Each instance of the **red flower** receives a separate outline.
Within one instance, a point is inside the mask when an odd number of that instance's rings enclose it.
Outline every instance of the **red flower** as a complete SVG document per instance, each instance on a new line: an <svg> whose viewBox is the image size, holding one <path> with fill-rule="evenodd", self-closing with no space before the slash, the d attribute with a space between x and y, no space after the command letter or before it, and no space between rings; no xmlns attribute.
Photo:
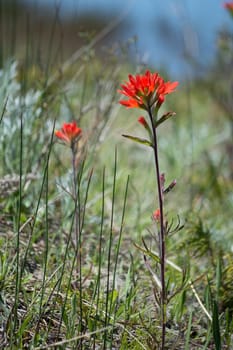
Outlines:
<svg viewBox="0 0 233 350"><path fill-rule="evenodd" d="M82 130L82 129L77 126L76 122L71 122L73 123L64 123L61 130L56 130L55 132L55 136L63 141L71 147L72 147L80 134L81 134Z"/></svg>
<svg viewBox="0 0 233 350"><path fill-rule="evenodd" d="M229 2L226 2L223 4L224 8L228 10L230 15L233 16L233 1Z"/></svg>
<svg viewBox="0 0 233 350"><path fill-rule="evenodd" d="M162 77L160 77L158 73L151 73L150 71L146 71L144 75L134 75L136 76L129 75L129 81L121 85L122 90L118 90L118 92L128 97L128 100L121 100L120 103L124 106L131 108L142 108L148 110L148 108L153 106L158 100L160 104L164 101L166 94L172 93L178 84L178 82L167 82L165 83Z"/></svg>
<svg viewBox="0 0 233 350"><path fill-rule="evenodd" d="M226 2L223 4L224 8L229 9L227 10L233 11L233 1L229 2Z"/></svg>
<svg viewBox="0 0 233 350"><path fill-rule="evenodd" d="M153 214L153 217L155 221L160 222L161 214L160 213L160 209L156 209Z"/></svg>
<svg viewBox="0 0 233 350"><path fill-rule="evenodd" d="M146 128L148 127L148 125L146 119L142 116L141 115L138 119L138 122Z"/></svg>

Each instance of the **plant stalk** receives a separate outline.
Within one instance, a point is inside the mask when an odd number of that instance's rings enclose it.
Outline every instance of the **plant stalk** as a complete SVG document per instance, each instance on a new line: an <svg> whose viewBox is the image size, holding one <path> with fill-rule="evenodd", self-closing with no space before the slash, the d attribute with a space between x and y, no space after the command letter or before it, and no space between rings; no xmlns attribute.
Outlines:
<svg viewBox="0 0 233 350"><path fill-rule="evenodd" d="M162 335L161 340L161 349L163 350L165 347L166 325L166 310L167 298L166 294L165 273L165 266L166 262L165 260L166 256L165 233L164 220L163 199L163 195L161 186L160 173L159 165L158 148L157 136L156 129L153 118L151 107L149 107L148 110L152 128L153 144L153 149L155 166L158 197L159 202L160 218L159 244L160 264L160 268L161 290L161 326L162 332L161 330Z"/></svg>
<svg viewBox="0 0 233 350"><path fill-rule="evenodd" d="M77 172L75 163L76 157L76 147L75 143L71 145L72 155L72 160L73 182L73 196L75 205L74 206L75 213L74 214L75 223L74 221L75 239L75 254L77 257L78 267L79 279L80 301L79 305L80 309L80 332L82 335L82 324L83 314L82 293L82 261L81 248L80 219L79 190L77 184ZM82 348L82 339L81 339L79 344L80 348L81 350Z"/></svg>
<svg viewBox="0 0 233 350"><path fill-rule="evenodd" d="M77 173L75 163L76 154L75 150L75 146L74 145L71 147L72 153L72 163L73 181L73 197L75 205L75 228L74 226L75 234L75 244L76 250L79 243L79 217L77 209L78 194L77 193Z"/></svg>

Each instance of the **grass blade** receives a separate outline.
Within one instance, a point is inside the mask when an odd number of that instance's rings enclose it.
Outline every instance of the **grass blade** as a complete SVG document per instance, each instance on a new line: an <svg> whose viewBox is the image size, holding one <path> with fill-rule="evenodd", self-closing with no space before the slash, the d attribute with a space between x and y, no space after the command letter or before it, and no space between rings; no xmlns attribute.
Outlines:
<svg viewBox="0 0 233 350"><path fill-rule="evenodd" d="M214 300L213 303L213 323L212 321L213 335L214 339L215 347L216 350L221 350L221 337L220 330L219 317L218 306L216 300Z"/></svg>
<svg viewBox="0 0 233 350"><path fill-rule="evenodd" d="M189 350L190 348L189 344L190 342L190 337L192 325L192 320L193 312L191 311L189 319L189 320L186 336L185 346L184 350Z"/></svg>

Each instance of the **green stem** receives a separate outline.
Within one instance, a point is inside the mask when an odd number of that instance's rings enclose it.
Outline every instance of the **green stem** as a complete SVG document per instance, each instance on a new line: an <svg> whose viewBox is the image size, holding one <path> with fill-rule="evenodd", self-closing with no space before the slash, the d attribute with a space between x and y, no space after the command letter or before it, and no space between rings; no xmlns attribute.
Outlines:
<svg viewBox="0 0 233 350"><path fill-rule="evenodd" d="M75 164L76 154L75 150L75 146L73 146L71 147L72 153L72 163L73 181L73 197L75 204L75 228L74 226L75 234L75 245L77 249L77 247L79 243L79 214L77 209L78 205L78 201L77 184L77 173Z"/></svg>
<svg viewBox="0 0 233 350"><path fill-rule="evenodd" d="M154 161L155 163L156 177L158 197L159 202L160 216L160 220L159 243L160 265L161 292L161 326L162 330L161 349L163 350L165 347L166 325L166 306L167 302L165 278L165 263L166 265L165 258L166 251L165 238L164 216L163 205L163 195L161 186L160 175L159 163L158 150L158 146L156 128L154 123L153 116L151 108L149 107L148 112L150 119L152 128L153 142Z"/></svg>
<svg viewBox="0 0 233 350"><path fill-rule="evenodd" d="M81 244L81 240L80 219L80 206L79 189L77 185L77 172L75 163L76 157L76 151L75 149L76 147L74 143L71 148L72 152L72 160L73 182L73 196L75 204L75 211L74 215L75 221L74 226L75 224L74 230L75 228L75 254L77 257L78 266L79 280L79 285L80 291L79 289L80 296L79 300L80 300L79 304L80 312L80 332L82 335L82 325L83 315L82 294L82 265ZM80 349L82 349L82 338L80 341Z"/></svg>
<svg viewBox="0 0 233 350"><path fill-rule="evenodd" d="M13 336L15 336L17 332L18 322L18 313L19 295L21 286L21 282L22 282L20 278L21 274L20 265L20 230L22 203L22 184L23 162L23 117L21 112L20 119L20 146L19 155L20 159L19 170L19 185L18 206L17 231L16 246L16 278L14 304L13 309L14 323L13 332ZM11 332L11 336L12 338L12 334Z"/></svg>
<svg viewBox="0 0 233 350"><path fill-rule="evenodd" d="M105 313L105 317L104 324L106 328L108 326L111 314L112 303L113 293L113 288L110 296L110 291L111 263L112 244L113 242L113 232L114 214L115 204L116 184L117 162L117 148L115 151L114 172L113 182L112 195L112 206L111 211L110 226L109 243L108 247L107 276L106 296ZM104 336L104 340L103 349L106 350L107 348L107 331L106 329Z"/></svg>

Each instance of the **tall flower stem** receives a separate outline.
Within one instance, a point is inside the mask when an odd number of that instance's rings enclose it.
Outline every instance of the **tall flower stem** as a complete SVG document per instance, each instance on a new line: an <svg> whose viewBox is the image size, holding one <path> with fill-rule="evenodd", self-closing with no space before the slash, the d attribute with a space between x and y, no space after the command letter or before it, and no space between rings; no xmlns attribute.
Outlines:
<svg viewBox="0 0 233 350"><path fill-rule="evenodd" d="M160 215L159 243L160 265L161 292L161 327L162 331L161 348L163 350L165 346L166 324L166 310L167 298L166 294L165 273L165 255L166 251L165 236L164 218L163 201L163 196L160 175L158 149L157 134L152 112L151 107L149 107L148 112L152 128L153 144L153 148L155 167L157 187Z"/></svg>
<svg viewBox="0 0 233 350"><path fill-rule="evenodd" d="M72 198L74 202L74 230L75 248L74 257L71 268L70 274L69 287L70 285L73 270L77 261L77 271L79 279L79 297L80 319L80 333L82 334L83 305L82 298L82 254L81 250L82 246L81 231L82 233L81 223L80 216L81 218L80 199L80 182L77 171L76 166L76 159L78 143L78 139L82 133L82 129L78 127L77 123L74 121L70 123L64 123L61 129L55 131L55 136L59 139L65 144L70 147L72 156L72 171L73 179ZM81 337L78 349L82 350L82 339ZM62 314L63 316L65 308L65 305L64 303ZM67 299L67 293L66 296L65 302ZM72 228L73 226L73 220L72 222Z"/></svg>
<svg viewBox="0 0 233 350"><path fill-rule="evenodd" d="M81 240L80 219L80 210L79 193L79 189L77 185L77 171L75 162L76 160L76 146L74 142L72 145L71 143L72 159L73 183L73 196L75 205L74 206L75 213L74 214L74 219L75 247L75 254L77 258L78 266L79 281L80 299L79 297L80 303L79 305L80 309L80 331L82 335L82 317L83 313L82 296L82 265L81 244ZM80 345L80 349L82 349L82 341L81 339Z"/></svg>
<svg viewBox="0 0 233 350"><path fill-rule="evenodd" d="M75 205L75 228L74 226L75 234L75 245L76 249L77 249L79 242L79 219L78 206L78 202L77 183L77 174L75 162L76 157L75 146L76 145L72 145L71 147L72 153L72 163L73 181L73 197Z"/></svg>
<svg viewBox="0 0 233 350"><path fill-rule="evenodd" d="M127 108L139 108L147 111L150 119L151 129L146 120L142 115L138 120L148 132L149 140L143 139L129 135L122 135L134 141L153 147L155 167L159 205L159 220L160 226L158 234L159 241L160 271L160 280L161 284L160 297L161 327L161 349L164 350L165 346L166 326L167 291L166 290L165 276L166 264L165 260L166 246L165 237L166 239L166 226L164 222L163 203L163 185L164 179L161 179L159 167L157 136L156 130L157 126L164 122L174 114L170 112L162 116L159 120L155 120L152 110L154 107L156 115L165 100L165 96L173 92L177 86L179 82L165 82L163 78L157 73L151 73L148 69L144 74L128 75L128 81L121 85L121 90L117 91L121 94L127 97L129 99L118 101Z"/></svg>

